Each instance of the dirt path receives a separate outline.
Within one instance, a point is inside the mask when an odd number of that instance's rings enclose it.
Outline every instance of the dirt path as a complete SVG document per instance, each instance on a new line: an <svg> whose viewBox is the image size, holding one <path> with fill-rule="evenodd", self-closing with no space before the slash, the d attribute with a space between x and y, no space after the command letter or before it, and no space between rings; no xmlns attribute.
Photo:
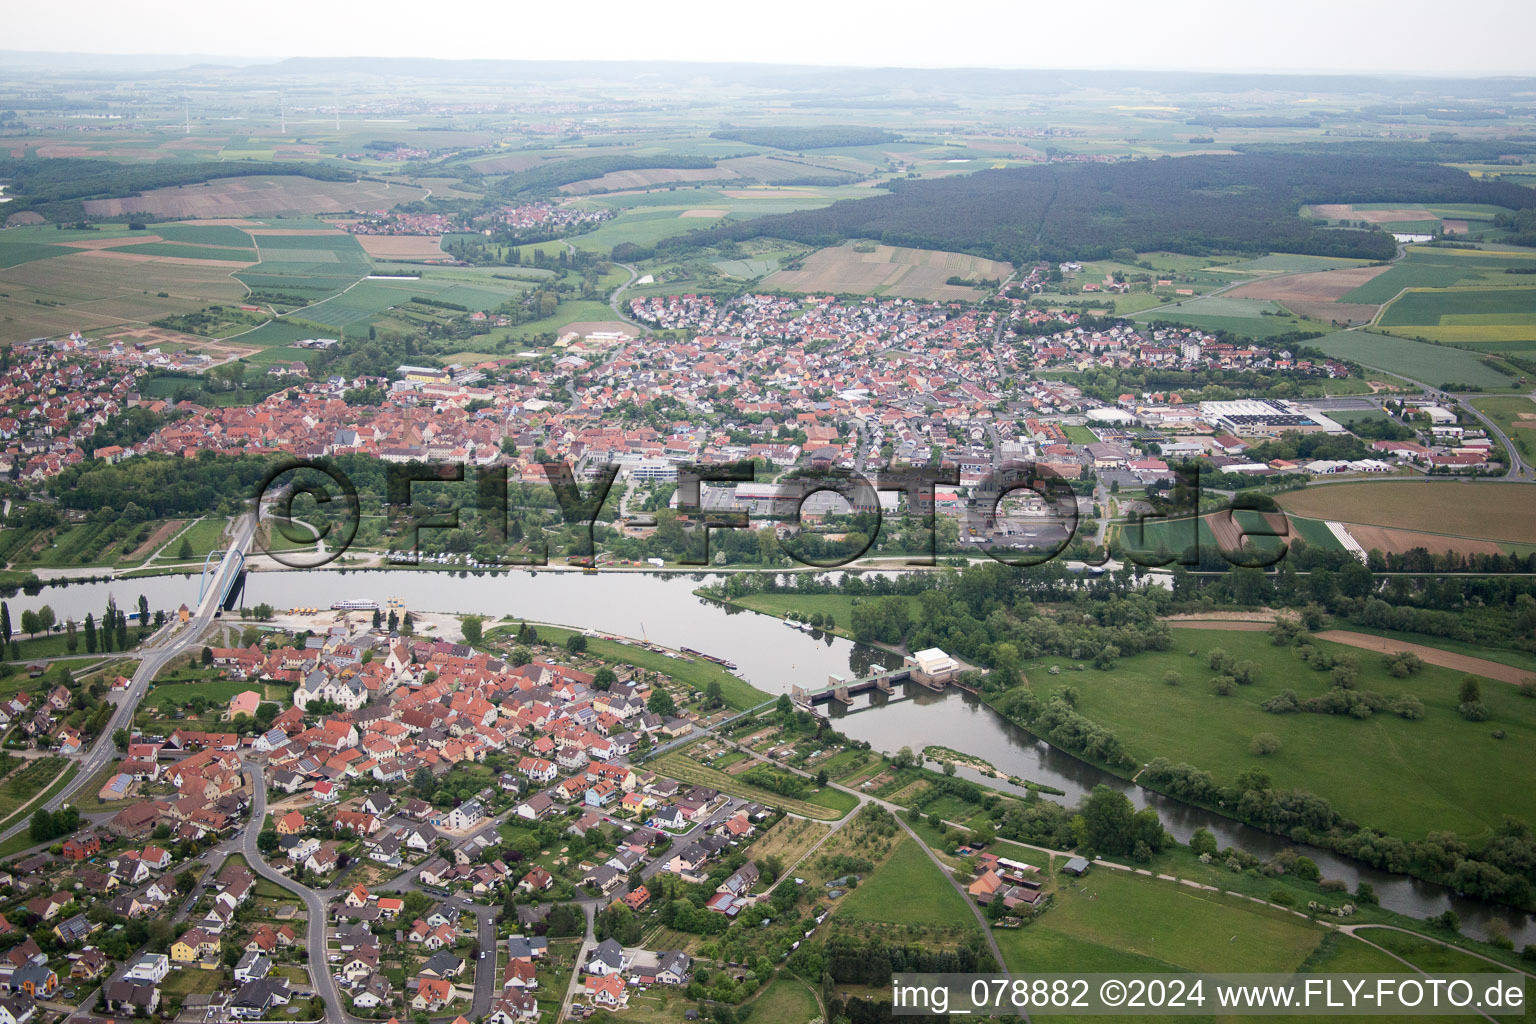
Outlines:
<svg viewBox="0 0 1536 1024"><path fill-rule="evenodd" d="M1465 655L1425 645L1345 630L1325 630L1314 634L1317 638L1360 649L1387 653L1410 652L1426 663L1517 685L1536 676L1536 672L1469 655ZM1268 629L1273 619L1255 617L1260 613L1230 613L1249 617L1183 616L1167 617L1163 620L1173 627L1233 631L1260 631Z"/></svg>
<svg viewBox="0 0 1536 1024"><path fill-rule="evenodd" d="M186 525L187 521L172 519L163 524L142 544L125 556L127 560L138 560L147 556L151 552L168 542L171 537Z"/></svg>
<svg viewBox="0 0 1536 1024"><path fill-rule="evenodd" d="M1273 623L1273 619L1261 621L1246 619L1206 618L1193 617L1164 620L1173 628L1211 629L1231 631L1267 631Z"/></svg>
<svg viewBox="0 0 1536 1024"><path fill-rule="evenodd" d="M1472 656L1455 653L1423 645L1343 630L1327 630L1315 634L1318 638L1362 649L1391 653L1404 651L1413 653L1426 663L1461 671L1517 685L1527 679L1536 678L1536 674L1531 671Z"/></svg>

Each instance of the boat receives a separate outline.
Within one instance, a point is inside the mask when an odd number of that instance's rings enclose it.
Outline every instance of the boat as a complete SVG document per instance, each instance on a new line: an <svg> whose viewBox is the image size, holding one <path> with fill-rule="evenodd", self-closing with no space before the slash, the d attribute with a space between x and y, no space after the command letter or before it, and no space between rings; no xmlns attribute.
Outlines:
<svg viewBox="0 0 1536 1024"><path fill-rule="evenodd" d="M697 657L716 664L728 670L734 671L737 666L733 663L725 659L698 651L688 647L680 647L679 650L683 653Z"/></svg>
<svg viewBox="0 0 1536 1024"><path fill-rule="evenodd" d="M333 602L330 610L345 611L366 611L379 610L380 606L376 600L368 599L349 599Z"/></svg>

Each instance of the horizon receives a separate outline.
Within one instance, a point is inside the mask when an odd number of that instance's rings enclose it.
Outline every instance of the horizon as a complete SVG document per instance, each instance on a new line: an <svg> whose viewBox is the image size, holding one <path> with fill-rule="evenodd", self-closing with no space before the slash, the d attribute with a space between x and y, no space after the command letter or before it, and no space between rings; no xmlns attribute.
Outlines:
<svg viewBox="0 0 1536 1024"><path fill-rule="evenodd" d="M1180 0L1158 7L1113 0L1088 32L1073 12L985 0L963 20L933 21L930 10L904 2L871 19L862 11L799 0L782 0L772 17L729 12L692 0L673 5L664 21L638 21L618 0L601 0L573 30L571 19L554 10L512 10L474 2L450 22L418 24L420 12L397 0L376 7L365 21L349 10L278 0L261 21L210 25L206 9L187 0L164 1L154 22L124 15L123 8L96 0L62 0L53 6L21 8L10 18L14 52L146 59L205 55L245 65L296 58L349 59L524 60L615 62L637 60L850 69L1127 71L1467 78L1536 76L1536 61L1525 41L1536 35L1536 5L1498 0L1485 13L1503 28L1483 37L1475 51L1424 45L1424 26L1435 24L1444 10L1426 0L1408 0L1385 17L1372 5L1299 0L1281 11L1229 10L1203 0ZM338 54L339 40L358 57ZM465 24L481 29L464 39Z"/></svg>

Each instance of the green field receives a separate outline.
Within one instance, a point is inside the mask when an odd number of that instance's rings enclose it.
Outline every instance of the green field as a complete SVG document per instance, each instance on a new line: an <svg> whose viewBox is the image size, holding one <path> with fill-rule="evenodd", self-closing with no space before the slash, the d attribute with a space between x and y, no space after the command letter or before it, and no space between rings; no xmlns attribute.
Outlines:
<svg viewBox="0 0 1536 1024"><path fill-rule="evenodd" d="M1446 288L1469 284L1506 285L1520 283L1518 278L1502 273L1506 268L1531 266L1533 254L1508 251L1469 249L1453 249L1410 246L1404 258L1371 280L1344 295L1339 301L1345 303L1384 304L1407 288Z"/></svg>
<svg viewBox="0 0 1536 1024"><path fill-rule="evenodd" d="M166 241L208 246L217 246L239 249L250 249L254 246L253 237L239 227L228 225L196 225L175 223L151 224L149 230Z"/></svg>
<svg viewBox="0 0 1536 1024"><path fill-rule="evenodd" d="M1463 349L1428 344L1394 336L1361 331L1340 331L1308 342L1309 346L1317 348L1332 357L1359 363L1376 369L1397 373L1432 386L1450 382L1490 388L1506 388L1514 382L1508 375L1487 365L1477 354Z"/></svg>
<svg viewBox="0 0 1536 1024"><path fill-rule="evenodd" d="M1080 713L1118 735L1137 764L1164 757L1209 771L1220 784L1230 784L1245 768L1263 767L1277 787L1306 789L1328 800L1340 814L1405 838L1421 838L1429 831L1451 830L1473 841L1486 837L1507 813L1528 820L1536 817L1536 798L1505 782L1523 772L1527 745L1536 740L1536 705L1507 683L1483 680L1482 696L1493 715L1486 723L1467 722L1456 711L1459 672L1427 665L1410 679L1395 679L1386 672L1382 655L1317 641L1318 649L1359 658L1358 688L1390 696L1410 693L1424 702L1424 718L1411 722L1383 710L1367 719L1311 713L1271 714L1260 709L1261 702L1289 688L1305 699L1330 689L1329 675L1302 664L1289 649L1272 646L1264 632L1176 629L1171 651L1124 658L1113 670L1072 673L1069 683L1080 693ZM1224 698L1211 693L1208 654L1215 647L1260 666L1259 680ZM1068 683L1047 675L1047 668L1066 659L1043 658L1025 668L1042 695ZM1273 732L1283 743L1279 753L1260 758L1249 752L1253 735ZM1172 670L1182 678L1181 686L1166 686L1163 677ZM1502 728L1505 740L1491 736Z"/></svg>
<svg viewBox="0 0 1536 1024"><path fill-rule="evenodd" d="M1429 325L1440 323L1447 316L1530 314L1536 311L1536 288L1507 288L1503 289L1454 289L1409 291L1387 307L1379 322L1384 326Z"/></svg>
<svg viewBox="0 0 1536 1024"><path fill-rule="evenodd" d="M1175 304L1161 306L1132 314L1131 319L1140 322L1174 322L1206 330L1225 330L1242 336L1263 337L1304 329L1308 322L1286 310L1280 304L1271 301L1214 296L1187 298Z"/></svg>
<svg viewBox="0 0 1536 1024"><path fill-rule="evenodd" d="M168 242L153 242L140 244L116 247L114 251L145 255L191 259L216 260L234 262L255 262L256 256L255 250L181 244Z"/></svg>
<svg viewBox="0 0 1536 1024"><path fill-rule="evenodd" d="M1072 425L1063 428L1069 442L1075 444L1091 444L1098 442L1098 438L1088 426Z"/></svg>
<svg viewBox="0 0 1536 1024"><path fill-rule="evenodd" d="M1056 905L1029 927L993 931L1010 970L1087 972L1126 971L1291 972L1303 962L1323 937L1323 929L1287 912L1239 899L1099 866L1083 879L1063 878L1055 895Z"/></svg>
<svg viewBox="0 0 1536 1024"><path fill-rule="evenodd" d="M975 925L974 917L965 901L913 839L906 837L896 846L889 859L843 898L838 908L838 920L843 921L862 921L872 925L885 924L962 928Z"/></svg>

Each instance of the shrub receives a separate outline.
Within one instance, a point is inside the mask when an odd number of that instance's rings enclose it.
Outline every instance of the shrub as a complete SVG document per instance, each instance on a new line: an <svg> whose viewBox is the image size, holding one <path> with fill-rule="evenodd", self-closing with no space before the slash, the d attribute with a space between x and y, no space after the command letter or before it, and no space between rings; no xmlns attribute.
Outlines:
<svg viewBox="0 0 1536 1024"><path fill-rule="evenodd" d="M1256 756L1269 756L1280 752L1282 744L1279 737L1272 733L1264 732L1254 736L1250 744L1250 753Z"/></svg>
<svg viewBox="0 0 1536 1024"><path fill-rule="evenodd" d="M1490 716L1489 709L1479 699L1458 704L1458 711L1464 719L1473 722L1479 722L1486 721Z"/></svg>

